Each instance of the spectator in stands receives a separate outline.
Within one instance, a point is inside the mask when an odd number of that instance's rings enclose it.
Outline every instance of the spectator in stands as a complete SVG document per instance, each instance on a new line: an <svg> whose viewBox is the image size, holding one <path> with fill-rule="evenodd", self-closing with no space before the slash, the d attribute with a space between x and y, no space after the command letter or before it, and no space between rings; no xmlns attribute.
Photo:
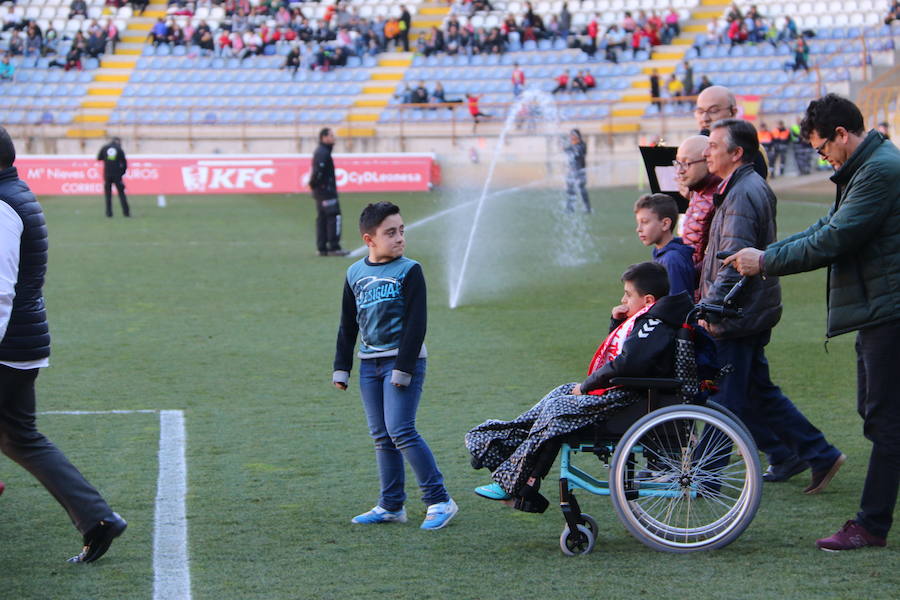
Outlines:
<svg viewBox="0 0 900 600"><path fill-rule="evenodd" d="M588 24L585 32L588 38L587 47L583 48L590 58L594 56L598 47L599 39L600 18L596 13Z"/></svg>
<svg viewBox="0 0 900 600"><path fill-rule="evenodd" d="M568 90L569 80L569 72L566 68L563 73L556 78L557 86L552 90L551 94L556 94L560 92L564 92Z"/></svg>
<svg viewBox="0 0 900 600"><path fill-rule="evenodd" d="M895 20L900 19L900 1L895 0L892 4L884 21L885 24L889 25Z"/></svg>
<svg viewBox="0 0 900 600"><path fill-rule="evenodd" d="M658 70L653 68L649 79L650 83L650 94L654 104L658 110L661 108L661 103L659 99L661 95L660 80Z"/></svg>
<svg viewBox="0 0 900 600"><path fill-rule="evenodd" d="M119 31L113 20L109 20L105 29L102 34L110 48L110 53L115 54L116 48L120 40Z"/></svg>
<svg viewBox="0 0 900 600"><path fill-rule="evenodd" d="M559 34L564 40L568 38L569 32L571 31L572 17L568 7L568 2L564 2L559 16Z"/></svg>
<svg viewBox="0 0 900 600"><path fill-rule="evenodd" d="M144 13L149 3L149 0L131 0L131 3L133 11L134 12L142 16Z"/></svg>
<svg viewBox="0 0 900 600"><path fill-rule="evenodd" d="M9 40L7 48L8 52L11 56L20 56L24 54L25 48L25 41L20 30L14 30Z"/></svg>
<svg viewBox="0 0 900 600"><path fill-rule="evenodd" d="M44 34L41 55L45 56L57 54L59 41L59 33L50 25Z"/></svg>
<svg viewBox="0 0 900 600"><path fill-rule="evenodd" d="M430 56L441 52L445 49L443 32L435 26L433 26L425 37L424 42L423 54L426 56Z"/></svg>
<svg viewBox="0 0 900 600"><path fill-rule="evenodd" d="M104 53L106 46L106 39L101 34L94 30L90 32L87 41L85 51L91 58L99 58Z"/></svg>
<svg viewBox="0 0 900 600"><path fill-rule="evenodd" d="M399 38L405 52L409 52L409 35L411 27L411 15L405 5L401 5L401 13L399 23Z"/></svg>
<svg viewBox="0 0 900 600"><path fill-rule="evenodd" d="M511 77L513 92L514 96L517 97L521 94L525 87L526 83L526 79L525 74L517 62L512 66L514 66Z"/></svg>
<svg viewBox="0 0 900 600"><path fill-rule="evenodd" d="M24 56L29 57L35 57L35 65L38 59L41 55L43 43L43 38L40 30L33 21L28 24L26 32Z"/></svg>
<svg viewBox="0 0 900 600"><path fill-rule="evenodd" d="M737 19L732 21L729 27L727 35L730 42L730 47L733 48L737 45L745 43L748 39L748 34L747 27L744 21L740 19Z"/></svg>
<svg viewBox="0 0 900 600"><path fill-rule="evenodd" d="M681 81L677 77L675 72L671 73L667 82L666 83L666 87L669 97L673 99L679 99L674 103L680 106L682 105L680 98L684 96L684 87Z"/></svg>
<svg viewBox="0 0 900 600"><path fill-rule="evenodd" d="M514 45L521 42L521 34L519 26L513 14L509 13L502 23L501 28L502 38L505 43Z"/></svg>
<svg viewBox="0 0 900 600"><path fill-rule="evenodd" d="M682 77L681 79L684 92L684 95L689 96L695 95L694 94L693 67L688 60L684 60L683 63Z"/></svg>
<svg viewBox="0 0 900 600"><path fill-rule="evenodd" d="M70 10L68 18L71 19L77 16L87 17L87 5L85 0L73 0L70 6Z"/></svg>
<svg viewBox="0 0 900 600"><path fill-rule="evenodd" d="M244 46L243 52L238 56L242 61L249 57L262 54L264 47L264 43L257 29L250 29L243 33L242 39Z"/></svg>
<svg viewBox="0 0 900 600"><path fill-rule="evenodd" d="M429 100L429 94L426 88L424 81L420 81L418 86L412 90L411 99L411 104L427 104Z"/></svg>
<svg viewBox="0 0 900 600"><path fill-rule="evenodd" d="M479 102L483 95L477 95L466 93L465 95L467 102L469 112L473 119L473 127L472 132L475 133L479 122L479 117L489 118L490 114L482 113L479 107Z"/></svg>
<svg viewBox="0 0 900 600"><path fill-rule="evenodd" d="M808 55L809 57L809 47L803 35L796 38L794 49L794 62L792 66L792 70L796 71L802 68L809 74Z"/></svg>
<svg viewBox="0 0 900 600"><path fill-rule="evenodd" d="M504 52L506 45L500 30L498 27L493 27L482 43L482 52L490 54L501 54Z"/></svg>
<svg viewBox="0 0 900 600"><path fill-rule="evenodd" d="M724 40L723 36L727 29L728 28L722 28L719 23L719 19L713 16L707 24L706 35L706 44L721 44Z"/></svg>
<svg viewBox="0 0 900 600"><path fill-rule="evenodd" d="M713 84L707 75L702 75L700 83L695 91L699 94L713 85Z"/></svg>
<svg viewBox="0 0 900 600"><path fill-rule="evenodd" d="M299 46L295 44L291 49L285 58L285 61L281 68L291 70L292 77L295 76L301 65L301 58Z"/></svg>
<svg viewBox="0 0 900 600"><path fill-rule="evenodd" d="M9 55L4 55L0 61L0 80L6 81L10 81L14 79L15 73L15 67L10 61Z"/></svg>
<svg viewBox="0 0 900 600"><path fill-rule="evenodd" d="M472 4L474 11L493 11L493 6L489 0L472 0Z"/></svg>
<svg viewBox="0 0 900 600"><path fill-rule="evenodd" d="M160 16L152 27L148 34L148 39L151 39L153 45L157 47L161 44L168 43L169 28L165 20Z"/></svg>
<svg viewBox="0 0 900 600"><path fill-rule="evenodd" d="M798 37L798 29L794 20L791 16L787 15L784 17L785 21L783 28L778 33L774 46L779 42L789 43Z"/></svg>
<svg viewBox="0 0 900 600"><path fill-rule="evenodd" d="M400 30L399 19L392 17L385 23L384 28L385 50L392 41L395 45L395 48L399 48L402 44L402 40L400 37Z"/></svg>
<svg viewBox="0 0 900 600"><path fill-rule="evenodd" d="M583 77L582 77L584 85L586 90L595 89L596 87L596 79L587 68L583 72Z"/></svg>
<svg viewBox="0 0 900 600"><path fill-rule="evenodd" d="M607 30L605 37L606 48L605 55L606 60L614 63L618 63L618 54L626 49L626 35L616 24L612 24Z"/></svg>
<svg viewBox="0 0 900 600"><path fill-rule="evenodd" d="M67 71L74 70L72 69L82 70L82 66L81 59L82 51L79 45L73 43L66 55L64 63L54 60L48 63L48 67L60 67Z"/></svg>
<svg viewBox="0 0 900 600"><path fill-rule="evenodd" d="M680 35L679 15L677 11L674 7L671 7L666 15L664 20L663 41L664 44L668 44L676 37Z"/></svg>
<svg viewBox="0 0 900 600"><path fill-rule="evenodd" d="M19 16L15 11L15 3L10 3L7 7L7 11L3 15L3 25L2 30L6 31L10 29L18 29L20 25L21 20Z"/></svg>

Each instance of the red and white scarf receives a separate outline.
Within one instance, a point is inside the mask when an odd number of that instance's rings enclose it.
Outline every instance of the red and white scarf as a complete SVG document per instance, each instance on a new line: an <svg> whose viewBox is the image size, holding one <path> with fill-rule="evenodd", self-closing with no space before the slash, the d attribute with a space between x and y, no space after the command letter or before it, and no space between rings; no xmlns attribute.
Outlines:
<svg viewBox="0 0 900 600"><path fill-rule="evenodd" d="M631 332L638 317L642 315L650 309L652 304L644 307L639 310L632 316L627 319L609 334L597 349L589 365L588 376L609 362L615 359L621 352L625 340ZM587 392L592 395L601 395L610 388L604 388Z"/></svg>

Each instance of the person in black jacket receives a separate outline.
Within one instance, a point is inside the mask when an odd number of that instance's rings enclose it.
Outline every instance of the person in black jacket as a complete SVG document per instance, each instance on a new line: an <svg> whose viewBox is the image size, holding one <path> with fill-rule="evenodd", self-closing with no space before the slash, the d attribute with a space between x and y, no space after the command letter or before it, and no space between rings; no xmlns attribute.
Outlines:
<svg viewBox="0 0 900 600"><path fill-rule="evenodd" d="M646 262L630 266L622 276L624 294L620 304L612 309L609 335L601 343L589 364L587 377L581 383L567 383L552 390L536 405L512 421L489 420L467 432L465 442L475 469L485 467L491 470L493 483L476 488L475 493L488 499L504 501L536 491L545 472L535 473L530 468L547 447L555 455L559 436L575 431L591 423L604 420L615 411L637 401L638 395L609 384L614 377L672 377L675 371L675 337L693 306L692 298L686 291L669 297L669 278L665 267L657 263Z"/></svg>
<svg viewBox="0 0 900 600"><path fill-rule="evenodd" d="M42 290L47 266L48 248L47 229L41 207L28 187L19 177L15 166L15 149L9 134L0 126L0 451L32 474L54 497L66 511L83 537L83 550L69 562L93 562L105 553L114 539L123 533L127 525L60 450L36 429L35 382L41 368L49 365L50 337Z"/></svg>
<svg viewBox="0 0 900 600"><path fill-rule="evenodd" d="M323 128L319 133L319 145L313 154L309 183L316 204L317 214L317 231L316 241L319 256L345 256L349 253L341 248L340 244L341 230L341 213L338 197L334 163L331 155L336 139L334 132L329 128Z"/></svg>
<svg viewBox="0 0 900 600"><path fill-rule="evenodd" d="M107 217L112 217L112 185L116 187L124 217L130 217L130 211L125 192L125 186L122 179L127 169L127 161L119 137L114 137L99 150L97 157L97 161L103 161L104 169L104 189L106 212Z"/></svg>

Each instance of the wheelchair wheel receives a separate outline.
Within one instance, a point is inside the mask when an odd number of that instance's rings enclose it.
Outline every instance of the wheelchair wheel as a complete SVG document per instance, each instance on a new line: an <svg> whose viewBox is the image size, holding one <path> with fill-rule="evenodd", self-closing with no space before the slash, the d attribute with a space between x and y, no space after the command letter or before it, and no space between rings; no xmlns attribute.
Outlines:
<svg viewBox="0 0 900 600"><path fill-rule="evenodd" d="M577 531L572 532L567 524L564 528L560 537L560 547L563 553L569 556L583 555L589 553L593 550L595 543L595 538L588 527L581 525L577 525Z"/></svg>
<svg viewBox="0 0 900 600"><path fill-rule="evenodd" d="M661 551L686 552L719 548L729 544L743 532L755 516L762 492L762 482L756 446L740 424L716 409L700 406L682 405L666 407L648 414L632 425L617 445L610 468L610 494L617 514L630 533L644 544Z"/></svg>
<svg viewBox="0 0 900 600"><path fill-rule="evenodd" d="M735 423L739 425L748 438L752 439L752 435L749 430L740 418L732 411L723 405L712 400L706 400L705 406L712 408L724 414L728 417L735 421Z"/></svg>
<svg viewBox="0 0 900 600"><path fill-rule="evenodd" d="M583 522L583 524L592 534L595 540L595 542L598 537L599 527L597 521L590 515L586 513L581 513L580 518Z"/></svg>

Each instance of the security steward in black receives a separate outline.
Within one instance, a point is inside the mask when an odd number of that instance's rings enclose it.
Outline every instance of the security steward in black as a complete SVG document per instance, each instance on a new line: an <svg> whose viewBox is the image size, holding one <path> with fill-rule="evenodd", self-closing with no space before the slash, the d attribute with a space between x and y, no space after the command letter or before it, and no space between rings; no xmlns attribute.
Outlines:
<svg viewBox="0 0 900 600"><path fill-rule="evenodd" d="M309 183L316 205L317 212L316 231L317 250L319 256L345 256L349 253L341 248L340 244L341 230L341 213L338 197L334 163L332 157L332 151L336 140L334 132L328 128L323 128L319 134L319 144L313 155Z"/></svg>
<svg viewBox="0 0 900 600"><path fill-rule="evenodd" d="M106 211L106 217L112 217L112 185L115 184L124 217L130 217L130 211L125 192L125 187L122 179L127 169L127 162L119 137L114 137L105 145L101 148L97 156L97 161L103 161L104 167L104 188Z"/></svg>
<svg viewBox="0 0 900 600"><path fill-rule="evenodd" d="M93 562L105 553L114 539L123 533L128 523L114 512L99 493L57 447L36 429L35 381L41 368L49 365L50 336L42 291L48 260L48 235L42 209L27 185L20 179L14 166L15 150L9 134L0 126L0 409L0 451L32 474L53 496L66 511L83 538L83 550L68 562ZM4 540L11 552L16 540Z"/></svg>

